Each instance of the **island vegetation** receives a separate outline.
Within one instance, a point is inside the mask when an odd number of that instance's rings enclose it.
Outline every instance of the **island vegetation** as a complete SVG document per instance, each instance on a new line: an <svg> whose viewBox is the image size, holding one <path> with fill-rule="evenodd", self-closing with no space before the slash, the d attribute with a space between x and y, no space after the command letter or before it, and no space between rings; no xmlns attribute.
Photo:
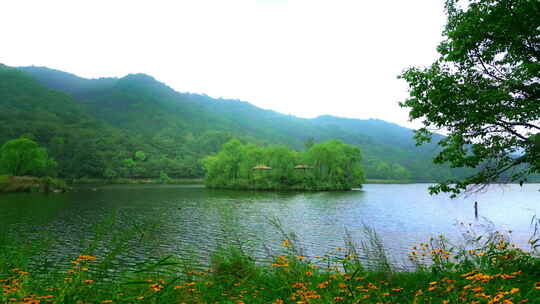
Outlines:
<svg viewBox="0 0 540 304"><path fill-rule="evenodd" d="M209 156L202 160L206 170L205 185L211 188L245 189L264 190L349 190L354 187L360 187L364 179L362 165L362 156L358 147L345 144L338 140L332 140L311 145L306 151L294 151L284 146L271 146L263 147L251 144L243 144L236 138L224 144L222 149L214 156Z"/></svg>

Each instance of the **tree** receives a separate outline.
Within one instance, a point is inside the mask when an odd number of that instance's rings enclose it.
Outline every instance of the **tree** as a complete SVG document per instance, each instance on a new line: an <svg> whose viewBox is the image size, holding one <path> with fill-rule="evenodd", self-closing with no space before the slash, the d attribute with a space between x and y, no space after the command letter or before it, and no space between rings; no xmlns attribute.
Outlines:
<svg viewBox="0 0 540 304"><path fill-rule="evenodd" d="M56 165L55 161L48 158L46 149L42 148L35 142L27 138L20 138L6 142L0 149L0 166L6 173L17 176L21 176L27 174L34 174L38 175L45 172Z"/></svg>
<svg viewBox="0 0 540 304"><path fill-rule="evenodd" d="M482 187L490 183L502 180L524 182L532 174L540 172L540 152L536 143L540 126L540 2L533 0L470 0L467 6L460 6L457 0L446 0L447 23L443 32L445 39L438 47L440 58L427 68L409 68L399 76L409 84L410 98L399 105L410 108L410 119L422 119L423 127L416 132L417 145L431 141L431 131L444 130L449 135L438 143L442 148L433 161L438 164L449 163L451 167L465 167L476 168L476 173L462 179L450 179L430 188L431 193L450 192L454 196L474 185Z"/></svg>
<svg viewBox="0 0 540 304"><path fill-rule="evenodd" d="M142 151L136 151L134 155L136 160L140 161L144 161L146 158L146 154Z"/></svg>

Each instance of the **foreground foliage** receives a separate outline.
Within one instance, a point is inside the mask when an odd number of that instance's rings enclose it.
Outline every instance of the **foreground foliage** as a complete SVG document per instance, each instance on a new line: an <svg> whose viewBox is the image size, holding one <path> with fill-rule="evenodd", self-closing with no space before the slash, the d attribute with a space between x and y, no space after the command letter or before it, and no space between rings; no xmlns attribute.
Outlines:
<svg viewBox="0 0 540 304"><path fill-rule="evenodd" d="M111 237L112 226L97 227L92 241L82 254L55 264L40 256L50 243L45 237L29 242L19 240L7 234L0 234L0 303L236 303L297 303L518 303L540 303L540 259L511 245L505 235L498 233L492 234L484 244L477 239L467 247L450 246L442 235L412 249L408 256L416 267L407 271L397 271L387 260L375 234L358 249L352 241L345 241L345 248L337 248L325 256L304 257L294 238L289 238L285 233L281 249L267 259L257 261L241 247L226 245L213 254L209 267L204 267L185 257L166 257L126 268L118 265L119 257L137 243L128 243L129 236L140 237L120 228L118 237ZM107 239L111 243L102 249Z"/></svg>
<svg viewBox="0 0 540 304"><path fill-rule="evenodd" d="M360 187L364 180L361 159L360 148L344 144L336 139L312 145L308 150L299 152L293 151L283 146L276 146L262 147L250 144L244 145L239 140L234 139L225 144L220 152L214 156L208 156L202 161L207 172L205 178L205 184L210 187L217 188L272 190L349 190L353 187Z"/></svg>
<svg viewBox="0 0 540 304"><path fill-rule="evenodd" d="M409 83L411 97L400 105L410 108L410 119L420 119L425 126L417 132L417 142L421 144L431 141L431 131L443 129L450 135L438 143L443 148L434 159L437 164L448 163L453 167L479 168L480 170L466 178L449 180L431 188L433 193L443 191L457 194L472 184L484 184L502 180L525 182L532 174L540 173L540 74L540 2L527 0L470 0L464 5L456 0L446 0L446 10L448 20L443 34L446 39L437 47L441 57L428 68L409 68L400 76Z"/></svg>

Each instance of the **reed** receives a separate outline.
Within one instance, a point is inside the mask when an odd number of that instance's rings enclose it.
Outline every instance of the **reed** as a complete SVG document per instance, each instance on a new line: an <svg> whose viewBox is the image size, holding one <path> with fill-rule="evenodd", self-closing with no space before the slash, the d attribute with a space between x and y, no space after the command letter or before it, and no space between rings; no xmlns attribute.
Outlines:
<svg viewBox="0 0 540 304"><path fill-rule="evenodd" d="M322 256L305 256L298 236L286 230L278 219L270 219L282 239L280 250L269 251L266 260L257 259L244 247L233 241L214 251L207 266L189 256L175 256L155 257L143 263L128 267L120 262L122 256L137 246L154 238L152 223L130 223L118 213L95 225L93 236L81 241L85 248L78 254L56 262L42 258L55 249L51 239L44 235L39 238L0 229L0 303L282 303L538 303L540 298L540 260L534 251L526 252L512 245L507 235L499 232L481 238L475 237L470 243L460 246L452 245L441 235L415 247L409 253L413 268L399 269L390 261L375 231L366 226L359 246L355 243L349 232L345 233L344 248L338 248Z"/></svg>

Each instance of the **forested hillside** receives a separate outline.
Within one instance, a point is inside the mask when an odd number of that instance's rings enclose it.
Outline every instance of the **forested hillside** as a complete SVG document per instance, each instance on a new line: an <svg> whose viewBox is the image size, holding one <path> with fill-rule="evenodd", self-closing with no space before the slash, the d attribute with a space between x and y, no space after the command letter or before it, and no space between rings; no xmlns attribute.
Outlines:
<svg viewBox="0 0 540 304"><path fill-rule="evenodd" d="M359 146L364 156L365 174L367 178L386 179L410 179L420 181L432 181L458 174L456 170L434 166L431 161L436 149L435 145L415 147L412 130L379 120L362 120L323 116L313 119L305 119L258 108L246 102L236 100L214 99L204 95L180 93L144 74L131 74L121 78L85 79L65 72L39 67L12 68L0 66L0 114L3 124L0 134L0 143L29 133L42 145L48 148L51 156L59 163L59 176L74 178L85 177L158 177L161 171L172 177L199 177L204 175L200 159L219 150L222 145L234 136L247 143L263 144L283 144L298 150L312 143L332 139L339 139L346 143Z"/></svg>

